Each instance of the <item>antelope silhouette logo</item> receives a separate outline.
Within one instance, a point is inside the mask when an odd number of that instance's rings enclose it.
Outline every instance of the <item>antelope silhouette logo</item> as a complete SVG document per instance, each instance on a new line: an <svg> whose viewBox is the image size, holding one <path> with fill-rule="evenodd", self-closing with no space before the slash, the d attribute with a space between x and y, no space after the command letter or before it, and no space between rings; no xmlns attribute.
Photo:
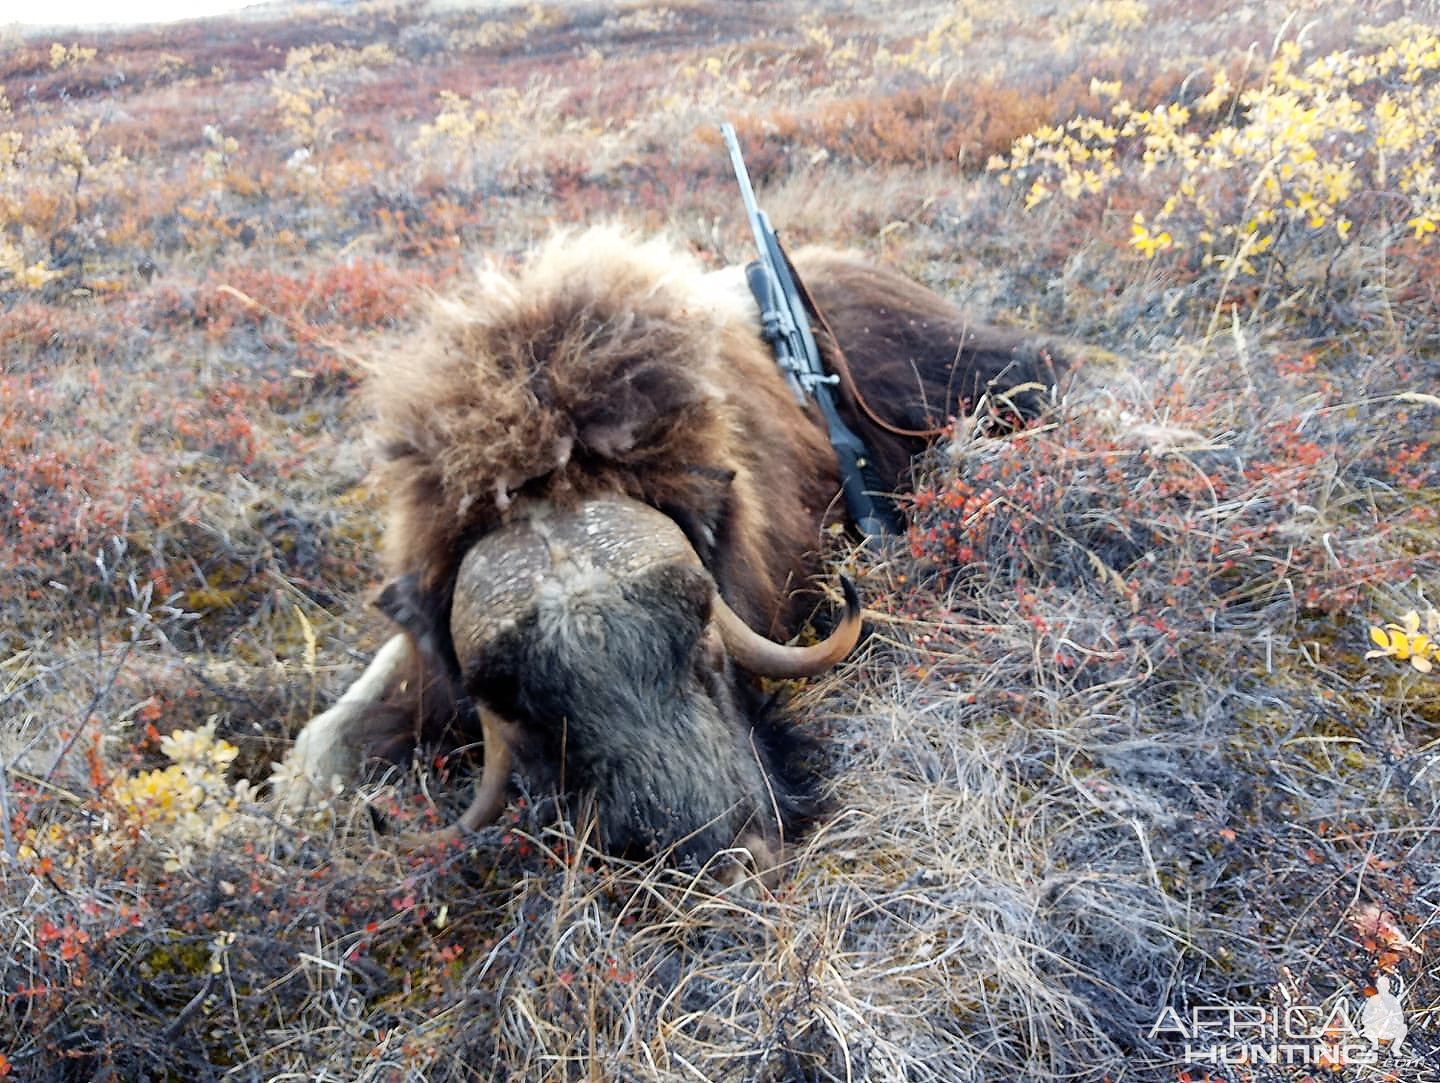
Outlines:
<svg viewBox="0 0 1440 1083"><path fill-rule="evenodd" d="M1361 1014L1361 1023L1364 1036L1378 1049L1382 1043L1388 1042L1392 1055L1399 1055L1402 1042L1409 1030L1404 1020L1401 999L1404 990L1398 986L1392 994L1389 976L1381 975L1376 980L1376 992L1367 998Z"/></svg>

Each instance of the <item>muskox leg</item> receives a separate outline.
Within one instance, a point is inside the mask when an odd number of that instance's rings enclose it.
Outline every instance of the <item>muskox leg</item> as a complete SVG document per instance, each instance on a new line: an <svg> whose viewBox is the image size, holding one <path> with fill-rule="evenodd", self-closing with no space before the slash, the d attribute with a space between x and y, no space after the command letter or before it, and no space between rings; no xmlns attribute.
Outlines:
<svg viewBox="0 0 1440 1083"><path fill-rule="evenodd" d="M730 887L741 886L752 876L763 887L772 890L778 886L786 857L783 843L771 840L760 832L748 832L737 839L737 846L750 855L750 869L738 863L730 870L723 872L717 877L723 885Z"/></svg>
<svg viewBox="0 0 1440 1083"><path fill-rule="evenodd" d="M335 704L306 724L277 774L282 779L280 792L275 795L283 809L296 812L317 797L354 780L360 771L362 751L355 732L369 707L379 702L387 689L410 660L412 651L409 636L397 633L384 644L359 679L346 690Z"/></svg>

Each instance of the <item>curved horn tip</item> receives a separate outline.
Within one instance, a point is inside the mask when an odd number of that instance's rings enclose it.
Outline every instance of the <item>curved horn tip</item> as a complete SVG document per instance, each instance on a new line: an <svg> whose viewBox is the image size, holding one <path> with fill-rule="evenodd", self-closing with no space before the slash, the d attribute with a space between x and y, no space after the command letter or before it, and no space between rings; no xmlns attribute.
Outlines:
<svg viewBox="0 0 1440 1083"><path fill-rule="evenodd" d="M863 609L857 588L846 575L838 574L844 601L844 610L834 629L824 642L831 645L832 666L846 659L859 643L863 633Z"/></svg>
<svg viewBox="0 0 1440 1083"><path fill-rule="evenodd" d="M465 834L475 832L499 819L506 806L509 779L514 760L514 749L521 735L518 727L477 702L485 744L485 757L481 778L476 781L474 799L457 822L442 828L407 833L401 838L400 849L404 852L414 852L455 841Z"/></svg>
<svg viewBox="0 0 1440 1083"><path fill-rule="evenodd" d="M724 645L738 666L758 676L790 679L817 676L841 662L859 641L863 627L858 593L850 582L842 577L842 586L846 601L846 611L834 630L822 641L806 647L791 646L771 641L748 627L717 592L714 596L712 613Z"/></svg>

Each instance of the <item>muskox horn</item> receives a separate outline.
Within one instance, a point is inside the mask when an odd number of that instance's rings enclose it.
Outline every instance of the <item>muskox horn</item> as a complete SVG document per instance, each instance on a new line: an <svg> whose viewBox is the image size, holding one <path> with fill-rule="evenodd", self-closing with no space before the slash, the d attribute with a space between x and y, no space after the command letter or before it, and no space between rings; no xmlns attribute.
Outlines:
<svg viewBox="0 0 1440 1083"><path fill-rule="evenodd" d="M815 676L828 670L844 659L858 642L862 629L861 608L858 595L852 583L842 575L841 583L845 598L845 613L836 629L821 642L802 647L776 643L750 628L728 605L717 592L713 601L713 616L727 650L738 665L755 675L779 678L795 678Z"/></svg>
<svg viewBox="0 0 1440 1083"><path fill-rule="evenodd" d="M590 499L573 508L537 506L477 542L467 553L457 574L450 615L452 639L462 670L484 657L497 636L529 617L544 590L587 590L595 577L628 579L655 567L676 563L704 567L692 545L674 521L653 507L625 497L611 496ZM792 678L816 675L834 666L854 648L861 631L860 602L853 585L842 577L846 611L837 629L822 642L801 648L774 642L749 628L710 584L709 615L723 645L738 666L759 676ZM491 822L503 812L514 749L521 743L519 729L477 698L485 749L485 762L471 805L454 825L407 840L413 846L453 838ZM484 688L470 690L483 698Z"/></svg>
<svg viewBox="0 0 1440 1083"><path fill-rule="evenodd" d="M475 784L475 795L470 805L456 822L443 828L409 833L402 842L403 849L413 850L459 838L462 834L474 832L498 819L507 804L507 792L513 761L513 749L518 737L517 727L503 719L485 705L476 703L476 709L480 717L484 747L484 760L481 777Z"/></svg>
<svg viewBox="0 0 1440 1083"><path fill-rule="evenodd" d="M680 559L700 562L672 520L644 504L619 498L603 498L587 502L571 513L537 508L530 518L520 519L476 543L462 562L452 605L452 636L462 657L483 652L486 642L508 623L524 617L544 583L556 577L556 564L581 559L607 572L629 574L651 563ZM457 838L496 821L505 808L514 750L520 739L519 729L482 702L476 701L484 743L484 764L470 805L455 824L406 837L405 848L414 849Z"/></svg>
<svg viewBox="0 0 1440 1083"><path fill-rule="evenodd" d="M624 497L607 496L589 499L571 510L537 505L527 515L483 537L466 553L457 576L451 614L452 639L461 658L481 653L494 636L530 612L543 585L560 581L578 582L591 573L629 578L651 567L676 562L701 564L687 538L669 517L650 506Z"/></svg>

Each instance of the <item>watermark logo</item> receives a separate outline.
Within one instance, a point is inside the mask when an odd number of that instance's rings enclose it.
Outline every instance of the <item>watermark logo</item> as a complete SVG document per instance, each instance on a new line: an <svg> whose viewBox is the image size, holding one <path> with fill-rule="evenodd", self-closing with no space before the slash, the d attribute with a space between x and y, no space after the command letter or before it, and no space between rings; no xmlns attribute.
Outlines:
<svg viewBox="0 0 1440 1083"><path fill-rule="evenodd" d="M1323 1006L1290 1004L1281 1008L1228 1005L1198 1005L1183 1014L1170 1006L1162 1010L1149 1031L1149 1038L1170 1039L1181 1045L1186 1065L1276 1065L1332 1068L1379 1063L1382 1057L1395 1058L1403 1056L1403 1044L1409 1031L1402 1002L1403 989L1386 976L1379 977L1374 992L1357 1005L1343 997Z"/></svg>
<svg viewBox="0 0 1440 1083"><path fill-rule="evenodd" d="M1392 994L1388 976L1382 975L1377 979L1377 992L1368 997L1362 1010L1361 1022L1364 1035L1378 1049L1384 1044L1388 1044L1392 1055L1399 1056L1408 1027L1404 1021L1400 987Z"/></svg>

